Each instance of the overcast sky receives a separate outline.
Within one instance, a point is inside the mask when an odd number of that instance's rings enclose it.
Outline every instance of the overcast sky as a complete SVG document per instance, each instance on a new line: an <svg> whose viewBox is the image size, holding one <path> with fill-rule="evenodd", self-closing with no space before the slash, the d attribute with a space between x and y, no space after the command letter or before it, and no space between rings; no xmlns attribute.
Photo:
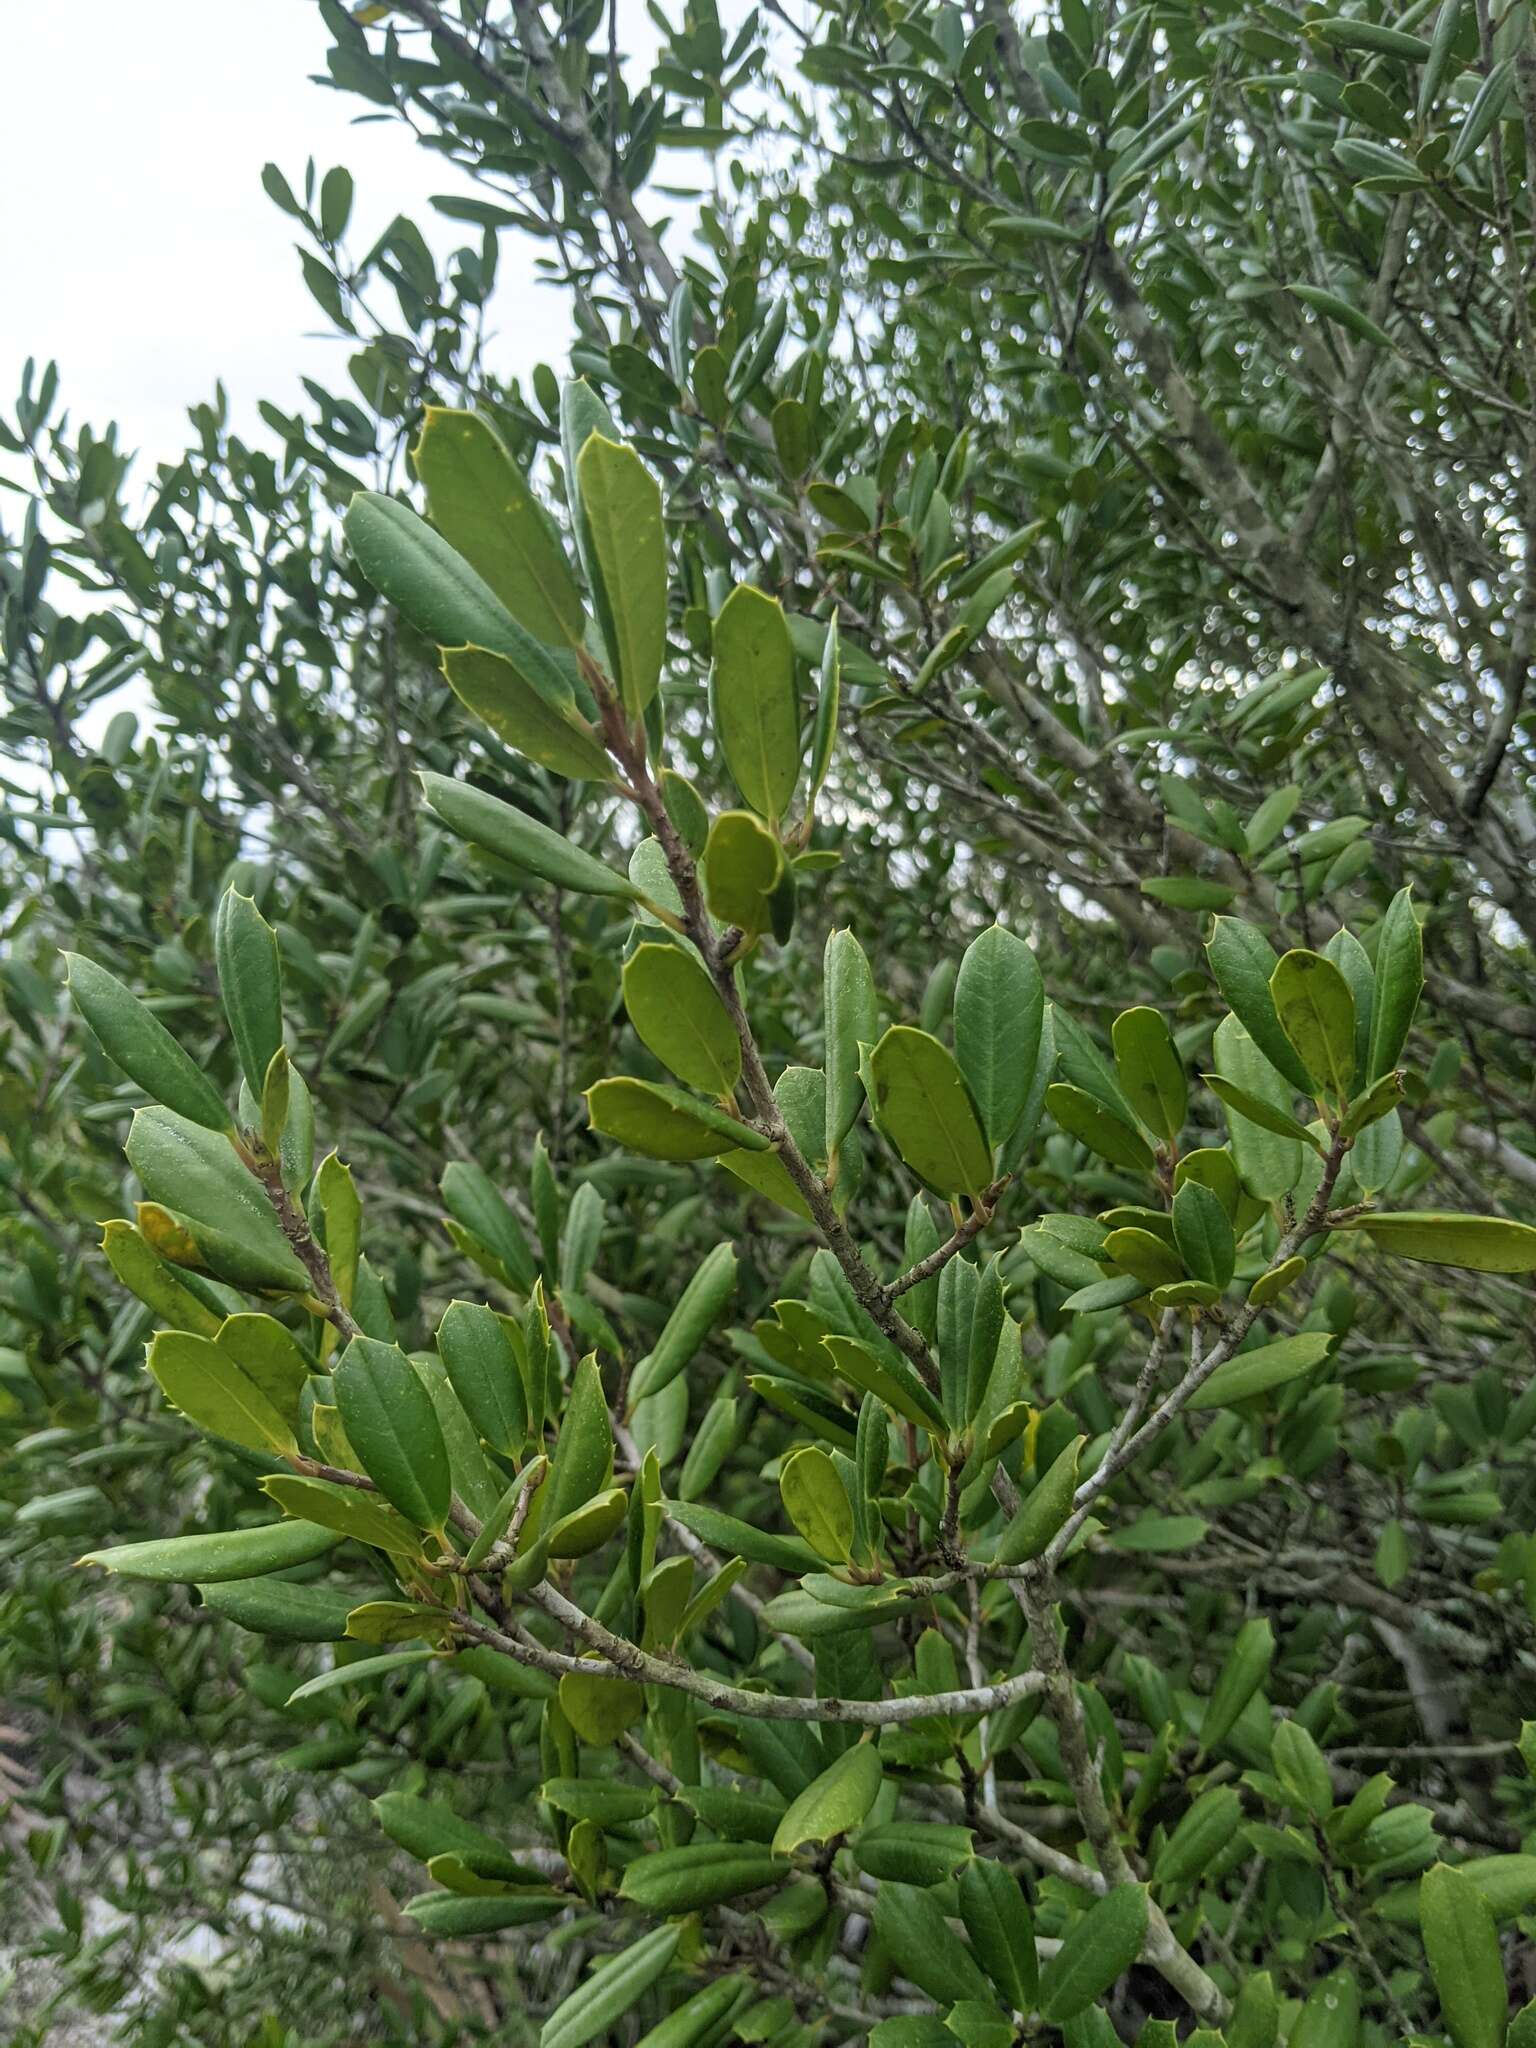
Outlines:
<svg viewBox="0 0 1536 2048"><path fill-rule="evenodd" d="M352 122L365 103L315 84L329 40L314 0L156 0L145 8L104 0L0 0L0 75L6 82L0 160L0 408L10 413L24 358L58 359L63 400L78 421L119 420L124 444L150 460L171 458L184 446L184 413L223 377L243 430L259 430L255 400L297 404L304 371L339 385L342 344L322 335L323 319L300 280L293 223L268 200L259 183L263 162L276 160L297 188L309 155L320 170L344 162L357 183L353 237L360 248L398 212L409 212L438 247L458 245L466 231L433 215L427 196L456 188L452 168L416 146L398 121ZM557 297L538 285L515 237L503 236L493 363L505 375L563 355L567 327Z"/></svg>

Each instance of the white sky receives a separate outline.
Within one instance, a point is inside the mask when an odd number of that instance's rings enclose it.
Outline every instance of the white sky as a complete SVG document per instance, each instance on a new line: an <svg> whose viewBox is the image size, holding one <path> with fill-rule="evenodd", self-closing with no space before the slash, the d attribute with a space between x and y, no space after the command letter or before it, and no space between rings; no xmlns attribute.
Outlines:
<svg viewBox="0 0 1536 2048"><path fill-rule="evenodd" d="M357 181L350 240L363 249L398 211L410 214L436 248L456 247L478 232L435 216L427 196L457 189L452 167L417 146L394 118L353 125L366 103L315 84L330 39L313 0L154 0L147 8L112 0L0 0L0 77L5 81L0 158L0 406L10 414L25 357L58 359L62 400L77 422L119 420L123 445L142 451L139 481L185 446L185 410L225 381L241 431L265 435L254 406L259 397L296 409L302 372L344 389L343 350L303 286L294 246L299 227L268 200L259 182L263 162L275 160L298 190L309 155L319 171L343 162ZM503 234L492 361L500 374L517 374L541 358L559 366L567 345L567 318L554 292L535 283L525 244ZM624 0L624 13L641 22L641 0Z"/></svg>

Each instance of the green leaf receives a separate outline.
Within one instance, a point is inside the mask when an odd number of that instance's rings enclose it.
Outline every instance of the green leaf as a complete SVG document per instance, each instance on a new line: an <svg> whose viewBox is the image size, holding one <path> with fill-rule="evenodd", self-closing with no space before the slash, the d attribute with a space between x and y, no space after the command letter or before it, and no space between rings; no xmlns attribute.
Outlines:
<svg viewBox="0 0 1536 2048"><path fill-rule="evenodd" d="M845 1486L831 1457L817 1446L801 1446L785 1460L780 1470L779 1487L785 1510L800 1535L822 1559L841 1565L852 1561L854 1537L853 1511Z"/></svg>
<svg viewBox="0 0 1536 2048"><path fill-rule="evenodd" d="M499 1455L510 1458L520 1456L527 1442L528 1422L525 1389L510 1339L500 1317L487 1306L455 1299L444 1314L437 1332L438 1348L452 1387L479 1436Z"/></svg>
<svg viewBox="0 0 1536 2048"><path fill-rule="evenodd" d="M879 1885L873 1909L873 1927L898 1972L942 2005L968 1998L991 2002L991 1987L967 1948L950 1927L939 1902L925 1889L886 1880Z"/></svg>
<svg viewBox="0 0 1536 2048"><path fill-rule="evenodd" d="M1296 1719L1282 1720L1274 1729L1271 1744L1271 1761L1276 1776L1289 1801L1296 1807L1318 1821L1326 1820L1334 1807L1333 1783L1326 1760L1309 1731Z"/></svg>
<svg viewBox="0 0 1536 2048"><path fill-rule="evenodd" d="M1377 323L1341 295L1322 288L1292 283L1285 288L1310 308L1345 328L1372 347L1387 349L1396 348L1390 335Z"/></svg>
<svg viewBox="0 0 1536 2048"><path fill-rule="evenodd" d="M836 739L841 698L841 657L839 624L834 615L827 628L819 670L819 687L810 745L809 784L806 805L807 816L812 814L829 771Z"/></svg>
<svg viewBox="0 0 1536 2048"><path fill-rule="evenodd" d="M142 1541L88 1553L76 1561L80 1565L95 1565L122 1576L159 1582L196 1584L253 1579L302 1566L327 1553L338 1540L334 1533L306 1524L280 1521L254 1528L208 1531L182 1537Z"/></svg>
<svg viewBox="0 0 1536 2048"><path fill-rule="evenodd" d="M659 1850L637 1858L628 1865L619 1886L620 1895L649 1913L686 1914L781 1882L791 1874L785 1859L761 1846L718 1841L695 1843Z"/></svg>
<svg viewBox="0 0 1536 2048"><path fill-rule="evenodd" d="M1041 1555L1071 1514L1076 1489L1079 1457L1086 1438L1077 1435L1061 1450L1000 1536L995 1550L995 1563L1010 1566L1025 1563Z"/></svg>
<svg viewBox="0 0 1536 2048"><path fill-rule="evenodd" d="M668 600L668 570L660 489L633 449L594 432L582 448L574 469L584 515L595 606L622 703L632 720L641 717L657 690L666 647Z"/></svg>
<svg viewBox="0 0 1536 2048"><path fill-rule="evenodd" d="M1190 912L1218 911L1226 908L1233 899L1233 888L1214 880L1191 876L1164 876L1143 878L1139 885L1142 892L1169 907Z"/></svg>
<svg viewBox="0 0 1536 2048"><path fill-rule="evenodd" d="M648 1157L679 1162L717 1156L736 1148L752 1152L771 1152L771 1141L756 1130L709 1103L670 1086L616 1076L596 1083L585 1092L591 1128Z"/></svg>
<svg viewBox="0 0 1536 2048"><path fill-rule="evenodd" d="M198 1427L244 1447L280 1457L295 1455L297 1448L292 1428L257 1382L226 1349L187 1332L161 1332L149 1347L148 1367L167 1400Z"/></svg>
<svg viewBox="0 0 1536 2048"><path fill-rule="evenodd" d="M77 954L64 954L71 997L104 1052L153 1100L195 1124L219 1133L233 1130L233 1119L206 1075L153 1014L121 981L99 966Z"/></svg>
<svg viewBox="0 0 1536 2048"><path fill-rule="evenodd" d="M1144 1885L1121 1885L1108 1892L1068 1929L1059 1951L1047 1962L1040 1976L1039 2015L1050 2024L1059 2025L1087 2009L1136 1961L1144 1944L1148 1923L1148 1898Z"/></svg>
<svg viewBox="0 0 1536 2048"><path fill-rule="evenodd" d="M352 1338L332 1375L335 1395L347 1436L378 1490L408 1521L423 1529L442 1531L450 1508L451 1484L447 1449L431 1397L411 1363L397 1347L362 1336Z"/></svg>
<svg viewBox="0 0 1536 2048"><path fill-rule="evenodd" d="M822 1561L819 1554L802 1540L746 1523L700 1501L679 1500L668 1502L668 1514L717 1551L742 1558L794 1576L815 1570Z"/></svg>
<svg viewBox="0 0 1536 2048"><path fill-rule="evenodd" d="M701 1988L641 2037L635 2048L694 2048L721 2040L721 2028L738 2005L750 2003L754 1980L745 1974L731 1974L719 1977Z"/></svg>
<svg viewBox="0 0 1536 2048"><path fill-rule="evenodd" d="M408 1648L394 1650L379 1656L342 1664L316 1675L298 1686L289 1694L286 1704L290 1706L314 1698L386 1677L401 1669L420 1665L436 1659L440 1653L434 1648Z"/></svg>
<svg viewBox="0 0 1536 2048"><path fill-rule="evenodd" d="M345 1639L348 1613L355 1604L355 1595L326 1586L296 1583L283 1577L263 1575L241 1580L202 1582L197 1589L204 1607L248 1631L284 1640L310 1642L332 1642Z"/></svg>
<svg viewBox="0 0 1536 2048"><path fill-rule="evenodd" d="M1050 1084L1045 1093L1045 1105L1062 1129L1110 1162L1138 1173L1151 1173L1155 1163L1153 1154L1141 1135L1094 1096L1071 1084L1062 1082Z"/></svg>
<svg viewBox="0 0 1536 2048"><path fill-rule="evenodd" d="M1231 1785L1208 1788L1195 1799L1164 1842L1154 1862L1151 1873L1153 1882L1163 1889L1160 1894L1166 1898L1169 1890L1178 1891L1200 1877L1231 1842L1242 1820L1241 1797Z"/></svg>
<svg viewBox="0 0 1536 2048"><path fill-rule="evenodd" d="M634 1029L649 1051L682 1082L718 1097L730 1097L742 1073L739 1036L710 977L694 955L665 942L640 944L624 965L622 980L624 1003Z"/></svg>
<svg viewBox="0 0 1536 2048"><path fill-rule="evenodd" d="M427 805L456 835L555 886L579 894L641 901L643 892L630 881L527 814L466 783L427 771L419 772Z"/></svg>
<svg viewBox="0 0 1536 2048"><path fill-rule="evenodd" d="M1044 984L1030 947L1015 934L995 924L971 942L962 959L955 987L954 1010L955 1051L963 1077L978 1108L987 1140L994 1148L1005 1144L1020 1121L1034 1082L1044 1024Z"/></svg>
<svg viewBox="0 0 1536 2048"><path fill-rule="evenodd" d="M740 585L731 593L714 621L711 705L713 724L728 768L746 802L761 816L775 824L787 811L798 779L801 747L793 648L781 605L751 585Z"/></svg>
<svg viewBox="0 0 1536 2048"><path fill-rule="evenodd" d="M319 1480L283 1474L269 1476L262 1481L262 1488L287 1514L332 1533L332 1540L341 1535L398 1556L418 1558L424 1553L420 1531L374 1494Z"/></svg>
<svg viewBox="0 0 1536 2048"><path fill-rule="evenodd" d="M557 531L488 421L473 413L428 406L412 461L426 492L429 517L451 546L487 584L514 619L543 643L578 648L584 644L585 619L581 598Z"/></svg>
<svg viewBox="0 0 1536 2048"><path fill-rule="evenodd" d="M214 950L223 1005L237 1049L246 1084L259 1101L270 1062L283 1043L281 966L274 929L263 918L254 901L230 887L221 899L214 923Z"/></svg>
<svg viewBox="0 0 1536 2048"><path fill-rule="evenodd" d="M1146 1006L1124 1011L1113 1021L1112 1036L1118 1080L1128 1102L1144 1125L1158 1137L1172 1143L1180 1133L1188 1110L1188 1085L1183 1066L1174 1047L1168 1027L1160 1013Z"/></svg>
<svg viewBox="0 0 1536 2048"><path fill-rule="evenodd" d="M1333 1340L1328 1332L1303 1332L1236 1355L1216 1368L1185 1404L1189 1409L1199 1410L1232 1405L1268 1391L1314 1369L1327 1354Z"/></svg>
<svg viewBox="0 0 1536 2048"><path fill-rule="evenodd" d="M869 1068L874 1114L907 1165L938 1194L980 1196L992 1180L992 1156L978 1114L953 1056L940 1041L914 1027L899 1025L890 1027L870 1054Z"/></svg>
<svg viewBox="0 0 1536 2048"><path fill-rule="evenodd" d="M1365 1078L1373 1083L1392 1072L1399 1064L1423 988L1423 946L1421 930L1412 906L1410 890L1405 888L1394 896L1378 932L1375 953L1375 988L1368 1067Z"/></svg>
<svg viewBox="0 0 1536 2048"><path fill-rule="evenodd" d="M297 1421L302 1394L310 1377L310 1363L292 1335L274 1318L265 1314L241 1312L231 1315L220 1324L214 1337L218 1347L231 1357L282 1418L291 1425Z"/></svg>
<svg viewBox="0 0 1536 2048"><path fill-rule="evenodd" d="M735 1250L729 1242L717 1245L698 1265L684 1288L651 1352L637 1365L630 1379L629 1397L631 1406L664 1390L691 1361L735 1291L737 1264Z"/></svg>
<svg viewBox="0 0 1536 2048"><path fill-rule="evenodd" d="M1426 1211L1368 1213L1337 1224L1336 1229L1365 1232L1379 1249L1401 1258L1483 1272L1520 1273L1536 1270L1536 1227L1496 1216Z"/></svg>
<svg viewBox="0 0 1536 2048"><path fill-rule="evenodd" d="M1203 1755L1218 1747L1231 1732L1257 1689L1264 1681L1272 1664L1275 1644L1272 1627L1266 1618L1256 1617L1242 1623L1221 1668L1202 1717L1200 1732L1200 1748Z"/></svg>
<svg viewBox="0 0 1536 2048"><path fill-rule="evenodd" d="M1265 1130L1299 1144L1304 1143L1320 1153L1326 1149L1321 1140L1289 1113L1217 1074L1205 1074L1201 1078L1222 1103L1243 1119Z"/></svg>
<svg viewBox="0 0 1536 2048"><path fill-rule="evenodd" d="M181 1282L173 1268L158 1257L140 1230L124 1219L112 1219L103 1225L102 1250L117 1280L153 1311L158 1321L209 1339L216 1336L225 1319Z"/></svg>
<svg viewBox="0 0 1536 2048"><path fill-rule="evenodd" d="M455 549L404 503L376 493L360 492L352 499L343 522L349 546L365 578L429 640L442 648L479 647L508 659L545 701L557 708L571 703L573 694L569 679L537 639L517 623L484 580Z"/></svg>
<svg viewBox="0 0 1536 2048"><path fill-rule="evenodd" d="M1278 960L1266 938L1253 926L1235 918L1216 917L1206 953L1220 993L1265 1060L1299 1092L1311 1094L1312 1080L1280 1025L1269 984ZM1241 1075L1227 1075L1229 1079L1242 1080ZM1227 1072L1218 1060L1218 1070Z"/></svg>
<svg viewBox="0 0 1536 2048"><path fill-rule="evenodd" d="M724 925L738 927L750 937L774 927L775 906L787 876L782 848L771 832L749 811L728 811L717 815L711 825L702 865L705 896L710 913Z"/></svg>
<svg viewBox="0 0 1536 2048"><path fill-rule="evenodd" d="M350 1310L354 1297L361 1252L361 1206L350 1171L333 1150L322 1162L315 1179L315 1198L323 1219L327 1259L339 1299Z"/></svg>
<svg viewBox="0 0 1536 2048"><path fill-rule="evenodd" d="M1232 1227L1222 1202L1210 1188L1192 1180L1185 1180L1178 1188L1171 1206L1175 1241L1180 1256L1190 1277L1222 1289L1230 1282L1234 1270L1236 1250Z"/></svg>
<svg viewBox="0 0 1536 2048"><path fill-rule="evenodd" d="M1226 1107L1233 1159L1245 1188L1258 1199L1273 1200L1294 1188L1302 1170L1302 1141L1291 1139L1285 1128L1275 1130L1275 1118L1291 1122L1292 1091L1288 1080L1270 1064L1236 1016L1228 1016L1218 1024L1213 1041L1213 1060L1220 1077L1235 1093L1220 1096ZM1250 1119L1243 1111L1243 1104L1249 1099L1267 1104L1274 1115L1268 1120Z"/></svg>
<svg viewBox="0 0 1536 2048"><path fill-rule="evenodd" d="M613 1466L612 1425L595 1358L588 1355L575 1369L550 1473L544 1485L543 1527L549 1529L581 1508L610 1485Z"/></svg>
<svg viewBox="0 0 1536 2048"><path fill-rule="evenodd" d="M1034 2007L1038 1991L1039 1968L1032 1915L1018 1879L1002 1863L978 1856L963 1866L958 1879L958 1907L973 1951L1008 2009L1025 2014Z"/></svg>
<svg viewBox="0 0 1536 2048"><path fill-rule="evenodd" d="M1280 958L1270 979L1270 993L1281 1028L1311 1078L1313 1094L1323 1089L1337 1101L1346 1100L1355 1078L1355 1007L1348 983L1338 967L1322 955L1305 949L1294 949Z"/></svg>
<svg viewBox="0 0 1536 2048"><path fill-rule="evenodd" d="M878 1746L871 1742L861 1742L843 1752L831 1765L793 1800L773 1835L773 1854L788 1857L808 1844L821 1845L863 1824L884 1782Z"/></svg>
<svg viewBox="0 0 1536 2048"><path fill-rule="evenodd" d="M448 683L463 705L506 743L538 765L567 778L612 782L615 772L600 739L572 705L563 708L550 703L507 657L476 646L442 650L442 669Z"/></svg>
<svg viewBox="0 0 1536 2048"><path fill-rule="evenodd" d="M859 1068L860 1046L874 1044L878 1028L878 1001L868 958L851 931L833 929L827 940L823 959L826 1095L825 1151L829 1160L835 1158L857 1118L865 1097Z"/></svg>

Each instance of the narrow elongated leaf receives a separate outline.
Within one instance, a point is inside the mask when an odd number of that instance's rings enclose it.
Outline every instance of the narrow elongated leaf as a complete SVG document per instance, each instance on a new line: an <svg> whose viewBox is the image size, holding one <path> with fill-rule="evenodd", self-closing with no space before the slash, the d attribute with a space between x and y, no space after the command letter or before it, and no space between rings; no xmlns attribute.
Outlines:
<svg viewBox="0 0 1536 2048"><path fill-rule="evenodd" d="M551 1471L544 1488L543 1526L547 1529L578 1510L609 1486L613 1465L613 1439L610 1418L595 1358L589 1356L577 1366L562 1422Z"/></svg>
<svg viewBox="0 0 1536 2048"><path fill-rule="evenodd" d="M970 943L962 959L955 987L954 1022L956 1057L979 1112L987 1140L994 1148L1004 1144L1018 1125L1033 1086L1044 1024L1044 984L1030 947L1015 934L995 924Z"/></svg>
<svg viewBox="0 0 1536 2048"><path fill-rule="evenodd" d="M1085 1090L1060 1081L1046 1088L1045 1105L1060 1126L1106 1160L1135 1172L1146 1173L1154 1169L1154 1156L1139 1132Z"/></svg>
<svg viewBox="0 0 1536 2048"><path fill-rule="evenodd" d="M1333 1340L1326 1332L1304 1332L1243 1353L1220 1365L1189 1399L1187 1406L1193 1410L1225 1406L1260 1395L1315 1368L1327 1354Z"/></svg>
<svg viewBox="0 0 1536 2048"><path fill-rule="evenodd" d="M1071 1513L1077 1481L1079 1455L1086 1438L1077 1435L1062 1449L1028 1496L999 1539L995 1554L996 1563L1009 1566L1025 1563L1041 1555Z"/></svg>
<svg viewBox="0 0 1536 2048"><path fill-rule="evenodd" d="M1213 1040L1213 1059L1220 1077L1237 1092L1234 1098L1223 1093L1234 1161L1246 1190L1260 1199L1272 1200L1294 1188L1302 1170L1303 1144L1288 1134L1293 1096L1290 1083L1266 1058L1235 1014L1220 1021ZM1244 1101L1249 1098L1268 1104L1276 1117L1262 1123L1242 1113ZM1283 1119L1280 1130L1275 1129L1275 1118Z"/></svg>
<svg viewBox="0 0 1536 2048"><path fill-rule="evenodd" d="M574 469L590 546L596 610L623 703L631 718L639 718L657 691L666 646L668 575L660 490L633 449L594 431L581 450Z"/></svg>
<svg viewBox="0 0 1536 2048"><path fill-rule="evenodd" d="M712 1157L736 1149L766 1153L772 1150L771 1139L712 1104L670 1086L617 1076L594 1084L586 1093L591 1128L651 1158L681 1161Z"/></svg>
<svg viewBox="0 0 1536 2048"><path fill-rule="evenodd" d="M735 1251L729 1243L722 1243L708 1253L689 1279L650 1354L637 1366L630 1383L631 1404L659 1393L689 1364L735 1291L737 1263Z"/></svg>
<svg viewBox="0 0 1536 2048"><path fill-rule="evenodd" d="M505 742L533 762L567 778L611 782L615 771L601 742L572 704L567 709L549 702L507 657L476 646L444 649L441 664L448 683L463 705Z"/></svg>
<svg viewBox="0 0 1536 2048"><path fill-rule="evenodd" d="M429 406L412 461L426 491L428 513L439 532L490 588L516 621L543 643L574 647L582 646L585 622L580 595L558 534L490 423L478 414Z"/></svg>
<svg viewBox="0 0 1536 2048"><path fill-rule="evenodd" d="M833 930L827 939L823 960L826 1096L825 1152L829 1160L835 1157L857 1118L865 1097L859 1068L860 1046L874 1044L878 1029L878 1002L869 961L851 930Z"/></svg>
<svg viewBox="0 0 1536 2048"><path fill-rule="evenodd" d="M377 493L362 492L353 498L343 521L351 550L365 578L432 642L441 648L482 647L514 663L526 681L555 708L570 704L573 694L569 679L535 636L518 624L485 581L451 545L405 504Z"/></svg>
<svg viewBox="0 0 1536 2048"><path fill-rule="evenodd" d="M800 728L792 645L781 605L751 585L737 586L713 622L712 719L728 769L747 803L762 817L775 823L788 809L798 777L800 761Z"/></svg>
<svg viewBox="0 0 1536 2048"><path fill-rule="evenodd" d="M236 1045L247 1086L259 1101L269 1065L282 1044L282 988L280 959L274 930L261 915L254 901L231 887L221 899L214 925L215 956L223 1005Z"/></svg>
<svg viewBox="0 0 1536 2048"><path fill-rule="evenodd" d="M1365 1233L1378 1248L1395 1256L1420 1262L1494 1273L1521 1273L1536 1270L1536 1227L1500 1217L1424 1210L1368 1213L1339 1224L1338 1229Z"/></svg>
<svg viewBox="0 0 1536 2048"><path fill-rule="evenodd" d="M899 1973L943 2005L970 1999L991 2003L991 1987L968 1949L950 1927L939 1902L925 1889L887 1880L879 1885L873 1912L874 1928Z"/></svg>
<svg viewBox="0 0 1536 2048"><path fill-rule="evenodd" d="M81 1565L91 1564L124 1576L162 1582L192 1584L254 1579L307 1564L333 1548L338 1538L334 1533L300 1523L278 1521L255 1528L201 1532L182 1537L144 1541L88 1553L76 1561Z"/></svg>
<svg viewBox="0 0 1536 2048"><path fill-rule="evenodd" d="M424 770L420 776L427 805L456 835L560 888L579 894L638 900L643 893L633 883L524 812L468 784Z"/></svg>
<svg viewBox="0 0 1536 2048"><path fill-rule="evenodd" d="M1310 1094L1313 1085L1309 1074L1280 1026L1269 985L1278 959L1265 936L1254 927L1237 918L1216 917L1206 953L1221 994L1252 1041L1269 1064L1297 1091ZM1226 1072L1218 1060L1218 1071Z"/></svg>
<svg viewBox="0 0 1536 2048"><path fill-rule="evenodd" d="M913 1027L897 1024L886 1032L870 1055L869 1071L875 1115L908 1166L939 1194L980 1196L992 1179L992 1154L975 1107L954 1058L938 1039Z"/></svg>
<svg viewBox="0 0 1536 2048"><path fill-rule="evenodd" d="M206 1075L153 1013L120 981L103 968L77 954L65 954L71 997L105 1053L153 1100L198 1125L219 1133L233 1129L233 1119Z"/></svg>
<svg viewBox="0 0 1536 2048"><path fill-rule="evenodd" d="M1016 2012L1029 2012L1038 1994L1039 1969L1032 1915L1018 1879L1003 1864L978 1855L961 1868L958 1880L959 1910L971 1947L1007 2008Z"/></svg>
<svg viewBox="0 0 1536 2048"><path fill-rule="evenodd" d="M448 1453L431 1397L410 1362L398 1348L363 1336L350 1341L333 1375L333 1385L347 1435L369 1475L386 1499L409 1521L422 1529L439 1530L445 1525L450 1503L451 1485Z"/></svg>
<svg viewBox="0 0 1536 2048"><path fill-rule="evenodd" d="M700 1842L662 1850L635 1859L626 1869L619 1888L621 1896L648 1911L671 1914L689 1913L783 1881L790 1875L790 1865L778 1854L755 1845L726 1842Z"/></svg>
<svg viewBox="0 0 1536 2048"><path fill-rule="evenodd" d="M658 1926L597 1966L546 2019L539 2037L540 2048L581 2048L600 2036L606 2036L669 1968L683 1936L681 1922Z"/></svg>
<svg viewBox="0 0 1536 2048"><path fill-rule="evenodd" d="M450 1304L438 1328L438 1348L454 1391L479 1436L503 1457L519 1456L526 1442L528 1423L525 1390L512 1345L501 1319L486 1305L457 1300Z"/></svg>
<svg viewBox="0 0 1536 2048"><path fill-rule="evenodd" d="M715 1096L730 1096L741 1075L741 1050L738 1034L707 972L693 954L665 943L639 945L623 969L623 1002L641 1042L681 1081Z"/></svg>
<svg viewBox="0 0 1536 2048"><path fill-rule="evenodd" d="M1040 1978L1039 2012L1046 2021L1057 2026L1087 2009L1137 1960L1146 1937L1149 1905L1143 1885L1121 1885L1105 1894L1067 1933L1058 1952L1046 1963Z"/></svg>
<svg viewBox="0 0 1536 2048"><path fill-rule="evenodd" d="M1375 985L1368 1064L1365 1079L1374 1083L1398 1067L1423 988L1423 938L1408 889L1402 889L1393 898L1378 933L1375 956Z"/></svg>

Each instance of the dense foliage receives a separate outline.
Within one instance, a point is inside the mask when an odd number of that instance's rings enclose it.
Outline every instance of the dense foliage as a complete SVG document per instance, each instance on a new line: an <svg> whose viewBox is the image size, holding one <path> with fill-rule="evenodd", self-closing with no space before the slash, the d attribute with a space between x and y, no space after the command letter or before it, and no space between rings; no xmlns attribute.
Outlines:
<svg viewBox="0 0 1536 2048"><path fill-rule="evenodd" d="M1536 655L1536 59L1525 5L1293 6L829 7L666 21L647 77L600 6L324 5L333 83L467 172L481 197L437 202L467 243L444 263L409 219L355 249L348 173L266 174L348 369L253 447L205 404L183 460L137 480L115 436L69 424L53 370L29 369L0 439L30 501L0 546L7 772L0 1004L1 1836L10 2048L57 2038L279 2047L367 2039L1002 2048L1018 2040L1345 2048L1403 2038L1531 2048L1536 1987L1532 1286L1536 1249L1532 658ZM576 324L570 362L498 378L496 327L546 316L497 292L497 248L522 237Z"/></svg>

